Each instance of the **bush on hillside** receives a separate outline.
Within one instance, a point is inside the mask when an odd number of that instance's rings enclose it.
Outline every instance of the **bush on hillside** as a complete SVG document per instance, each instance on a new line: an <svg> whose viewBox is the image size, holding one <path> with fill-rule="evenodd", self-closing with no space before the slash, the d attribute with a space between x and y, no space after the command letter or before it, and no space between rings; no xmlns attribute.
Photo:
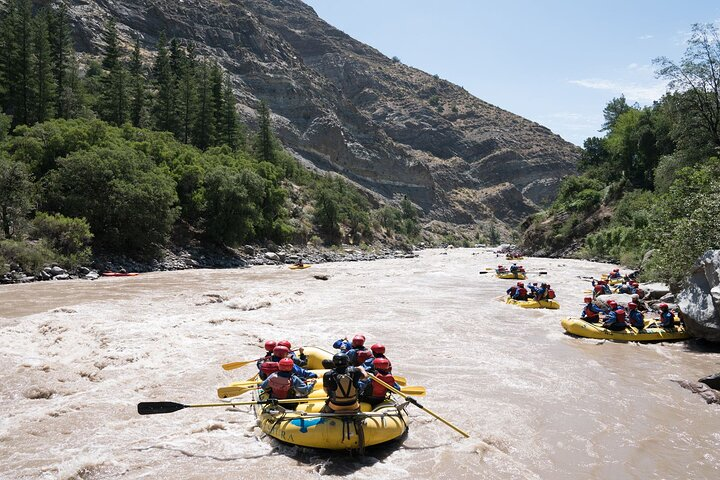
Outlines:
<svg viewBox="0 0 720 480"><path fill-rule="evenodd" d="M91 257L90 243L93 237L88 223L82 218L69 218L59 214L52 215L42 212L38 212L32 222L31 238L44 239L60 257L58 263L67 268L73 268L88 263Z"/></svg>

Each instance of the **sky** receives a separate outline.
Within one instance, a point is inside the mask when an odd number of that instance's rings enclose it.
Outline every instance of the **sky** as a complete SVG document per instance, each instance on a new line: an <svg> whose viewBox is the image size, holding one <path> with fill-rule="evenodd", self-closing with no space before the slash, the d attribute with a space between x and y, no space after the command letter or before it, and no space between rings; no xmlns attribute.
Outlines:
<svg viewBox="0 0 720 480"><path fill-rule="evenodd" d="M429 0L304 0L325 21L356 39L373 47L389 57L397 56L405 64L438 76L461 86L480 99L546 126L566 140L581 146L587 137L602 136L603 108L614 98L624 94L629 104L650 105L666 92L665 82L655 77L652 59L663 56L679 61L686 49L691 27L695 23L717 23L720 19L720 0L714 0Z"/></svg>

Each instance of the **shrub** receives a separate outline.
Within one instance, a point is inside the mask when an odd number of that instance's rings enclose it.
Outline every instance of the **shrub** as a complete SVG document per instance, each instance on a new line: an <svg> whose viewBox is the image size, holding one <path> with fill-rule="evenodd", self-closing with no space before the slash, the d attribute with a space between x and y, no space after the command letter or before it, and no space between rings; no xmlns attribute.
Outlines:
<svg viewBox="0 0 720 480"><path fill-rule="evenodd" d="M0 240L0 258L4 258L9 262L15 263L19 266L21 271L33 274L38 274L45 266L53 264L60 263L58 254L51 249L45 241L31 242L8 240ZM4 262L0 262L0 269L7 268L3 266Z"/></svg>
<svg viewBox="0 0 720 480"><path fill-rule="evenodd" d="M51 215L42 212L38 212L32 222L32 236L37 239L43 239L62 257L59 261L65 268L72 268L90 261L91 251L89 246L93 237L86 219L69 218L59 214Z"/></svg>

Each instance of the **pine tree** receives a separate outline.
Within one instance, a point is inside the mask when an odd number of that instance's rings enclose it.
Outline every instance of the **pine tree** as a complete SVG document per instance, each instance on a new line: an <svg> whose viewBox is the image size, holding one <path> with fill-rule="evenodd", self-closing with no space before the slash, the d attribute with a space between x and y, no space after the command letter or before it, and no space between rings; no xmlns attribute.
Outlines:
<svg viewBox="0 0 720 480"><path fill-rule="evenodd" d="M214 129L216 133L216 140L215 144L221 144L223 143L221 139L223 130L223 117L224 111L223 104L224 82L224 78L222 70L216 62L214 62L210 68L210 78L211 92L214 115Z"/></svg>
<svg viewBox="0 0 720 480"><path fill-rule="evenodd" d="M135 127L140 127L144 126L145 120L145 108L146 94L144 70L140 52L140 44L139 39L136 39L135 46L132 55L129 69L131 86L130 111L130 120Z"/></svg>
<svg viewBox="0 0 720 480"><path fill-rule="evenodd" d="M265 101L261 101L258 109L259 127L254 146L255 152L259 160L275 163L276 159L275 154L275 139L272 130L270 118L270 111Z"/></svg>
<svg viewBox="0 0 720 480"><path fill-rule="evenodd" d="M68 17L67 7L65 3L60 2L57 9L49 13L49 29L50 47L52 62L52 70L54 79L56 96L55 104L56 116L60 118L71 118L78 110L77 106L79 93L71 87L78 85L77 72L77 66Z"/></svg>
<svg viewBox="0 0 720 480"><path fill-rule="evenodd" d="M122 125L127 119L128 102L127 95L127 73L121 61L121 54L115 21L111 19L107 22L103 38L105 43L102 65L104 72L101 78L101 86L99 112L102 119L114 125Z"/></svg>
<svg viewBox="0 0 720 480"><path fill-rule="evenodd" d="M153 68L153 74L155 86L157 90L157 95L153 107L153 123L158 130L167 131L175 133L177 123L175 119L176 99L175 81L172 72L170 64L170 59L165 34L161 32L157 48L158 50Z"/></svg>
<svg viewBox="0 0 720 480"><path fill-rule="evenodd" d="M206 61L202 61L198 66L196 78L198 87L197 106L197 111L193 134L193 144L204 151L215 142L215 130L216 116L215 107L213 99L213 86L211 83L211 68Z"/></svg>
<svg viewBox="0 0 720 480"><path fill-rule="evenodd" d="M196 66L196 61L194 55L194 50L190 48L186 56L184 53L180 58L180 62L178 74L178 110L177 114L180 129L178 139L185 143L189 143L191 138L194 121L197 105L196 78L195 74Z"/></svg>
<svg viewBox="0 0 720 480"><path fill-rule="evenodd" d="M47 12L42 12L34 18L33 39L34 54L32 58L33 60L33 77L32 88L33 92L34 120L38 122L43 122L53 117L55 90L55 86L52 71L52 62L51 57L48 27L48 16Z"/></svg>
<svg viewBox="0 0 720 480"><path fill-rule="evenodd" d="M229 77L225 76L222 98L221 130L219 136L220 143L227 145L236 150L244 146L244 140L242 136L236 108L236 100L231 85Z"/></svg>
<svg viewBox="0 0 720 480"><path fill-rule="evenodd" d="M32 106L33 102L32 87L32 17L30 0L12 0L7 15L8 25L6 51L5 71L7 86L5 112L13 116L13 126L30 123L33 117Z"/></svg>

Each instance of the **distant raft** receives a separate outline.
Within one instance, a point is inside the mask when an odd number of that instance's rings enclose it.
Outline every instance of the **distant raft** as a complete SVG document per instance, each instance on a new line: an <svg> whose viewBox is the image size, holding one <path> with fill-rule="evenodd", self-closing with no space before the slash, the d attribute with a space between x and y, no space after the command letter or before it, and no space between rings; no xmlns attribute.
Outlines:
<svg viewBox="0 0 720 480"><path fill-rule="evenodd" d="M512 272L507 272L505 273L496 273L496 277L503 279L514 279L523 280L527 278L526 273L524 272L510 273Z"/></svg>
<svg viewBox="0 0 720 480"><path fill-rule="evenodd" d="M614 285L621 284L625 281L624 280L623 278L616 278L608 279L608 277L605 273L601 276L601 280L606 281L608 285Z"/></svg>
<svg viewBox="0 0 720 480"><path fill-rule="evenodd" d="M560 309L560 304L553 300L516 300L508 297L505 303L519 306L523 308L530 308L555 309Z"/></svg>
<svg viewBox="0 0 720 480"><path fill-rule="evenodd" d="M306 269L311 267L312 266L308 264L296 265L298 264L294 264L290 266L289 269L294 270L299 270Z"/></svg>
<svg viewBox="0 0 720 480"><path fill-rule="evenodd" d="M677 325L674 331L670 331L657 327L647 327L640 331L632 327L628 327L623 331L613 331L602 327L600 323L595 324L587 322L580 318L569 317L561 320L562 327L569 333L578 336L597 339L604 339L618 341L651 342L684 340L690 338L689 334L682 325ZM655 320L646 320L646 325L655 323Z"/></svg>
<svg viewBox="0 0 720 480"><path fill-rule="evenodd" d="M506 260L522 260L525 258L522 256L506 256Z"/></svg>

